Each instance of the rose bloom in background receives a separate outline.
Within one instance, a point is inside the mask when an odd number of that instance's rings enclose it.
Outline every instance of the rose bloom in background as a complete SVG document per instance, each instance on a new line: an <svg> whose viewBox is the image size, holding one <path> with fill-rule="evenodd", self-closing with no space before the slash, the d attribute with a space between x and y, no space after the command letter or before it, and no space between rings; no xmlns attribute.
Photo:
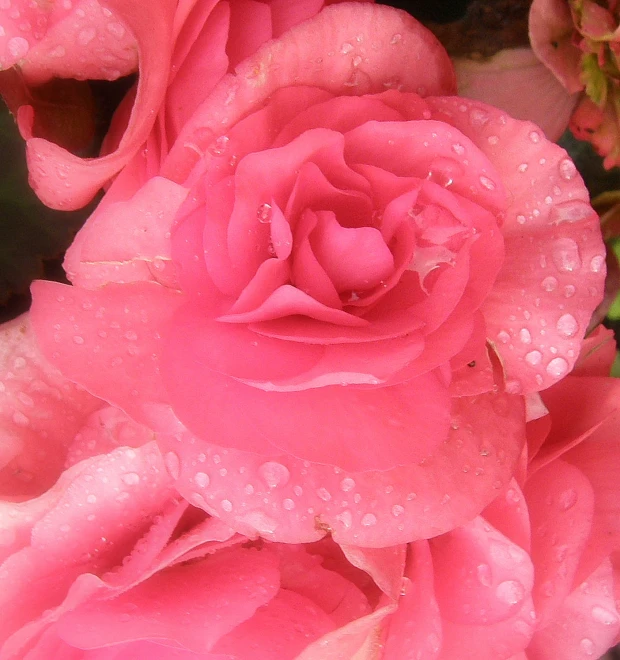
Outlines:
<svg viewBox="0 0 620 660"><path fill-rule="evenodd" d="M571 119L570 128L578 139L590 141L600 155L604 157L604 166L609 169L620 164L620 110L618 92L620 77L618 58L620 52L618 7L615 1L595 2L591 0L534 0L531 7L529 25L532 48L541 61L547 66L569 93L585 91Z"/></svg>
<svg viewBox="0 0 620 660"><path fill-rule="evenodd" d="M15 116L22 136L26 139L31 185L46 205L66 210L80 208L130 161L147 176L152 176L190 114L212 90L218 80L263 43L317 13L325 4L334 4L334 0L234 0L225 3L218 0L161 0L151 3L134 3L126 0L31 3L17 0L0 7L0 93ZM86 80L114 80L138 71L138 81L119 108L99 159L83 159L67 150L86 146L93 132L92 98Z"/></svg>
<svg viewBox="0 0 620 660"><path fill-rule="evenodd" d="M330 538L304 545L275 543L235 533L232 528L178 498L153 434L117 409L75 387L41 357L33 338L27 315L1 328L3 352L0 366L2 435L14 452L2 474L0 594L2 609L0 657L6 660L162 658L199 659L251 658L281 660L452 658L498 660L513 658L544 659L599 657L618 637L620 622L617 612L620 486L611 465L616 461L620 434L617 406L620 382L606 376L616 349L609 331L599 330L586 344L584 356L571 375L539 396L529 398L528 437L514 478L498 492L495 500L473 520L433 539L379 549L340 545ZM16 472L29 474L27 488Z"/></svg>
<svg viewBox="0 0 620 660"><path fill-rule="evenodd" d="M583 396L588 376L566 376L576 363L592 312L602 297L606 261L598 221L573 162L535 126L482 103L455 96L455 76L448 56L432 35L404 12L368 3L195 3L153 3L152 28L132 2L73 8L56 23L81 35L79 19L105 16L128 31L123 53L138 47L139 82L118 110L100 159L83 160L32 132L37 110L18 102L18 121L27 144L32 185L45 202L60 209L78 207L120 171L67 254L65 268L72 285L35 282L31 314L3 328L6 503L5 621L5 657L249 657L281 658L522 657L600 653L618 634L611 558L616 549L614 487L608 475L613 440L589 441L614 422L615 384L593 358L579 369L596 369L596 406ZM29 65L34 72L49 64L54 31L42 29ZM32 93L22 59L4 96ZM555 391L574 416L567 427L553 410ZM71 57L62 76L86 77ZM575 444L593 447L595 467ZM121 33L103 20L97 29Z"/></svg>

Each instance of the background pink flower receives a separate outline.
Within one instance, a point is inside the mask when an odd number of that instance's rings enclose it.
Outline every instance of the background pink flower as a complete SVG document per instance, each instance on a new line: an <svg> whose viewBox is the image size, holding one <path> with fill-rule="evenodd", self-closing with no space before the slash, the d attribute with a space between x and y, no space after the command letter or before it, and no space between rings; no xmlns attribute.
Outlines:
<svg viewBox="0 0 620 660"><path fill-rule="evenodd" d="M83 206L135 156L133 172L158 166L186 118L208 94L218 80L263 43L280 34L293 25L312 16L322 8L324 0L304 0L282 1L236 0L221 3L217 0L161 0L151 3L137 3L125 0L81 0L77 2L55 1L41 4L15 1L0 9L4 33L0 38L0 68L17 67L0 75L0 92L16 115L21 132L26 141L31 184L44 203L54 208L69 210ZM55 126L40 115L50 111L49 105L37 102L37 86L54 78L114 80L138 70L138 81L119 109L99 159L82 159L47 139Z"/></svg>

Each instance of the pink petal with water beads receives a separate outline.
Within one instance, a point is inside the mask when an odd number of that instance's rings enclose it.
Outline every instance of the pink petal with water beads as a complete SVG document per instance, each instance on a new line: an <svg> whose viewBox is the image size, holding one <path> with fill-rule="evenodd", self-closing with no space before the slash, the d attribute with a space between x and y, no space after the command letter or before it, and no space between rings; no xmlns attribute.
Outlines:
<svg viewBox="0 0 620 660"><path fill-rule="evenodd" d="M75 435L91 413L104 404L66 378L43 357L35 340L29 315L24 315L0 326L0 342L2 346L0 362L0 489L4 496L17 501L39 496L54 484L62 472L69 447ZM10 538L11 533L8 525L4 530Z"/></svg>
<svg viewBox="0 0 620 660"><path fill-rule="evenodd" d="M92 648L143 639L179 644L184 648L200 653L208 652L221 637L252 616L258 608L271 600L277 592L279 584L276 557L270 553L238 547L211 556L209 560L170 567L113 599L92 602L64 615L58 624L59 635L66 641L79 648ZM134 612L129 618L121 616L131 608Z"/></svg>
<svg viewBox="0 0 620 660"><path fill-rule="evenodd" d="M592 486L584 474L575 467L560 460L555 460L528 479L524 489L532 527L532 543L531 556L535 566L537 578L533 594L539 624L542 628L552 619L556 610L572 590L578 563L589 539L593 519L594 499Z"/></svg>
<svg viewBox="0 0 620 660"><path fill-rule="evenodd" d="M440 614L434 590L432 555L427 541L419 541L409 546L409 555L398 601L398 609L387 621L386 643L385 652L389 657L397 657L403 660L416 660L419 656L433 660L439 656L442 638L442 627Z"/></svg>
<svg viewBox="0 0 620 660"><path fill-rule="evenodd" d="M509 204L503 215L502 232L505 244L505 260L494 286L482 307L489 332L488 337L502 362L507 390L515 392L540 391L565 376L574 364L591 315L602 296L605 270L604 251L597 215L590 206L588 193L574 165L564 150L545 139L535 125L511 119L498 110L466 98L427 99L436 118L451 124L471 139L479 150L485 153L493 163L508 194ZM487 181L485 186L496 186Z"/></svg>
<svg viewBox="0 0 620 660"><path fill-rule="evenodd" d="M175 286L175 268L171 261L170 233L176 213L187 195L187 190L161 177L153 177L129 200L99 206L79 233L65 256L64 266L68 277L75 286L93 289L112 282L152 281Z"/></svg>
<svg viewBox="0 0 620 660"><path fill-rule="evenodd" d="M182 145L186 143L196 144L204 154L207 145L250 112L260 107L278 89L289 86L292 79L302 91L304 86L317 87L341 95L359 95L384 91L387 85L428 94L453 93L455 82L449 58L434 36L406 13L378 5L364 4L344 4L327 7L314 18L289 30L279 41L266 44L254 56L242 63L234 75L225 77L186 125L176 145L172 150L164 167L164 175L182 183L199 159L198 154L194 159ZM331 46L337 56L325 58L325 51ZM411 67L411 61L419 61L419 66Z"/></svg>
<svg viewBox="0 0 620 660"><path fill-rule="evenodd" d="M139 54L139 77L135 104L123 138L114 152L97 159L82 159L43 138L31 138L32 117L18 115L20 130L27 140L26 149L31 185L43 202L53 208L68 210L81 207L130 160L146 140L151 130L166 90L172 45L171 32L175 3L169 0L151 5L137 4L128 0L107 0L106 6L121 17L128 31L132 32L138 44Z"/></svg>
<svg viewBox="0 0 620 660"><path fill-rule="evenodd" d="M578 649L582 657L598 657L605 653L617 640L617 636L620 629L620 618L613 595L614 587L614 577L610 560L606 560L583 582L566 597L547 626L537 631L532 640L528 653L531 657L545 660L564 656L569 657Z"/></svg>
<svg viewBox="0 0 620 660"><path fill-rule="evenodd" d="M97 0L84 0L73 3L54 2L43 4L13 0L4 4L0 9L0 21L3 27L0 45L0 69L5 70L17 64L29 84L37 85L55 78L96 79L113 80L133 72L137 66L137 44L131 29L125 20L122 3L105 1L103 8Z"/></svg>
<svg viewBox="0 0 620 660"><path fill-rule="evenodd" d="M514 544L479 517L473 521L430 542L435 580L435 593L441 613L443 638L442 655L473 660L477 658L509 658L526 647L534 632L536 618L530 593L534 580L534 567L526 551Z"/></svg>
<svg viewBox="0 0 620 660"><path fill-rule="evenodd" d="M275 451L269 457L215 445L185 432L175 435L160 435L159 440L180 493L196 505L216 515L237 530L248 535L259 533L269 539L281 542L307 542L319 539L329 530L336 542L369 547L382 547L435 536L469 520L495 497L508 482L519 458L524 441L524 414L522 398L490 394L476 397L463 397L453 400L452 422L447 439L433 454L416 463L383 471L349 472L336 467L302 461ZM213 432L205 438L217 437Z"/></svg>
<svg viewBox="0 0 620 660"><path fill-rule="evenodd" d="M32 321L42 353L67 376L91 392L150 424L153 420L145 416L144 404L167 403L168 397L159 373L159 360L162 328L180 303L180 294L152 282L138 282L125 285L111 284L92 291L51 282L37 281L32 286L33 295Z"/></svg>

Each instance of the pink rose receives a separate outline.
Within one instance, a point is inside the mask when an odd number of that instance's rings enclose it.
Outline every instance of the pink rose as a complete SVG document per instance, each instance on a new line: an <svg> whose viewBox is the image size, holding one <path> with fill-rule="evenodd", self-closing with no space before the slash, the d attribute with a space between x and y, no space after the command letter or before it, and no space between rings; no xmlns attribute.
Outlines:
<svg viewBox="0 0 620 660"><path fill-rule="evenodd" d="M0 73L0 92L16 115L21 133L26 140L31 185L47 206L69 210L83 206L107 183L133 159L133 172L142 171L148 178L164 157L189 115L211 91L218 80L266 41L281 34L291 26L316 14L325 4L324 0L205 0L138 2L130 0L52 0L43 4L14 0L0 7L0 22L4 29L0 37L0 70L14 68ZM55 126L63 117L40 85L56 78L84 80L89 79L115 80L138 70L138 81L118 110L100 158L84 159L47 140L73 137ZM76 102L74 86L66 84L58 102Z"/></svg>
<svg viewBox="0 0 620 660"><path fill-rule="evenodd" d="M337 542L368 546L384 546L434 536L472 519L509 482L525 441L524 394L544 389L566 375L575 363L587 324L604 288L604 253L597 217L572 162L535 127L478 102L453 97L454 78L449 59L434 37L405 13L385 7L353 3L331 7L262 48L222 81L185 124L160 169L143 186L125 169L125 198L106 197L75 241L64 264L74 287L44 282L34 284L33 322L44 354L65 376L155 431L178 491L192 502L249 536L257 530L272 541L314 541L330 530Z"/></svg>
<svg viewBox="0 0 620 660"><path fill-rule="evenodd" d="M530 398L527 447L516 475L479 517L437 538L380 549L340 546L330 539L304 545L285 545L243 536L185 502L176 500L160 454L147 429L130 421L120 410L104 405L91 415L83 406L64 436L61 454L65 466L56 485L25 501L18 485L0 500L2 527L0 562L0 657L6 660L157 658L216 660L225 656L309 660L332 658L399 658L500 660L598 657L617 639L620 623L617 607L620 487L613 469L618 450L618 402L620 381L606 377L615 346L606 330L586 343L586 357L572 374L543 394L544 402ZM9 349L0 363L0 383L21 383L21 393L41 391L30 376L56 373L60 395L40 400L37 449L50 448L46 431L56 431L55 410L81 396L41 359L24 318L2 328L2 344ZM26 442L32 428L20 423L14 435L25 439L22 461L37 450ZM2 402L20 408L23 398L4 389ZM15 335L20 334L19 349L13 348Z"/></svg>

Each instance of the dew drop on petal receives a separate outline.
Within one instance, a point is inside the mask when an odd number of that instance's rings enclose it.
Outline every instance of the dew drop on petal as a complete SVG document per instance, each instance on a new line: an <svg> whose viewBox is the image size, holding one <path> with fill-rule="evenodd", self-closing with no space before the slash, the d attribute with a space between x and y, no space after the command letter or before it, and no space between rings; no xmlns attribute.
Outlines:
<svg viewBox="0 0 620 660"><path fill-rule="evenodd" d="M521 602L525 596L525 589L521 583L515 580L507 580L499 584L496 589L496 595L499 600L508 604L513 605Z"/></svg>
<svg viewBox="0 0 620 660"><path fill-rule="evenodd" d="M367 513L362 517L361 522L362 525L367 527L375 525L377 523L377 519L375 515L371 513Z"/></svg>
<svg viewBox="0 0 620 660"><path fill-rule="evenodd" d="M522 343L527 344L531 343L532 339L531 334L527 328L522 328L519 333L519 338Z"/></svg>
<svg viewBox="0 0 620 660"><path fill-rule="evenodd" d="M591 259L590 264L590 271L597 273L601 271L603 267L605 261L605 257L602 255L596 255Z"/></svg>
<svg viewBox="0 0 620 660"><path fill-rule="evenodd" d="M537 350L528 352L525 356L525 361L532 366L539 365L542 360L542 353Z"/></svg>
<svg viewBox="0 0 620 660"><path fill-rule="evenodd" d="M201 488L205 488L209 485L210 481L209 477L206 473L202 472L197 472L194 477L194 481L197 486Z"/></svg>
<svg viewBox="0 0 620 660"><path fill-rule="evenodd" d="M616 614L600 606L594 606L591 611L591 614L594 620L606 626L610 626L616 624L618 620L618 618Z"/></svg>
<svg viewBox="0 0 620 660"><path fill-rule="evenodd" d="M269 461L261 465L257 470L269 488L274 488L285 485L289 481L290 473L286 466L276 462Z"/></svg>
<svg viewBox="0 0 620 660"><path fill-rule="evenodd" d="M595 646L592 640L588 638L584 638L580 641L579 646L583 653L588 656L592 656L595 651Z"/></svg>
<svg viewBox="0 0 620 660"><path fill-rule="evenodd" d="M348 477L346 477L340 482L340 486L343 492L348 492L355 488L355 482L352 478Z"/></svg>
<svg viewBox="0 0 620 660"><path fill-rule="evenodd" d="M489 178L483 175L479 176L479 180L482 186L488 190L492 191L495 190L496 186L494 182Z"/></svg>
<svg viewBox="0 0 620 660"><path fill-rule="evenodd" d="M397 517L403 514L405 510L401 505L394 505L391 510L393 515Z"/></svg>
<svg viewBox="0 0 620 660"><path fill-rule="evenodd" d="M566 337L572 337L576 334L579 329L579 326L575 318L570 314L563 314L558 320L556 325L558 332L562 335Z"/></svg>
<svg viewBox="0 0 620 660"><path fill-rule="evenodd" d="M558 357L551 360L547 366L546 370L549 375L558 378L564 376L568 371L568 363L564 358Z"/></svg>
<svg viewBox="0 0 620 660"><path fill-rule="evenodd" d="M476 573L478 580L482 585L487 587L492 585L492 576L490 566L487 564L481 564L477 566Z"/></svg>
<svg viewBox="0 0 620 660"><path fill-rule="evenodd" d="M345 528L347 529L351 528L352 524L352 516L350 511L346 510L336 516L336 520L342 523Z"/></svg>
<svg viewBox="0 0 620 660"><path fill-rule="evenodd" d="M140 477L137 473L133 472L127 472L122 477L122 481L126 484L131 486L136 485L140 482Z"/></svg>
<svg viewBox="0 0 620 660"><path fill-rule="evenodd" d="M179 478L180 472L180 462L179 458L177 454L173 452L167 452L164 457L164 463L167 470L171 477L175 480Z"/></svg>
<svg viewBox="0 0 620 660"><path fill-rule="evenodd" d="M568 158L565 158L560 161L558 166L561 177L566 180L572 180L576 176L577 172L576 166L574 165L573 161Z"/></svg>
<svg viewBox="0 0 620 660"><path fill-rule="evenodd" d="M565 511L573 507L576 503L578 499L578 495L576 490L571 488L566 490L561 493L558 500L560 508Z"/></svg>
<svg viewBox="0 0 620 660"><path fill-rule="evenodd" d="M560 238L555 243L552 249L552 258L557 268L562 272L573 272L581 267L581 260L578 247L575 241L569 238Z"/></svg>
<svg viewBox="0 0 620 660"><path fill-rule="evenodd" d="M558 282L555 277L550 276L545 278L541 283L542 288L547 292L551 292L557 288Z"/></svg>
<svg viewBox="0 0 620 660"><path fill-rule="evenodd" d="M271 222L272 212L272 206L267 203L263 203L258 207L257 212L257 218L261 224L268 224Z"/></svg>
<svg viewBox="0 0 620 660"><path fill-rule="evenodd" d="M220 505L223 511L227 512L231 512L233 508L232 504L229 500L225 499L221 501Z"/></svg>
<svg viewBox="0 0 620 660"><path fill-rule="evenodd" d="M317 496L324 501L328 501L331 500L331 495L327 489L323 488L319 488L317 491Z"/></svg>
<svg viewBox="0 0 620 660"><path fill-rule="evenodd" d="M284 498L282 505L285 510L293 510L295 507L295 503L292 499L288 498L286 498L285 500Z"/></svg>

